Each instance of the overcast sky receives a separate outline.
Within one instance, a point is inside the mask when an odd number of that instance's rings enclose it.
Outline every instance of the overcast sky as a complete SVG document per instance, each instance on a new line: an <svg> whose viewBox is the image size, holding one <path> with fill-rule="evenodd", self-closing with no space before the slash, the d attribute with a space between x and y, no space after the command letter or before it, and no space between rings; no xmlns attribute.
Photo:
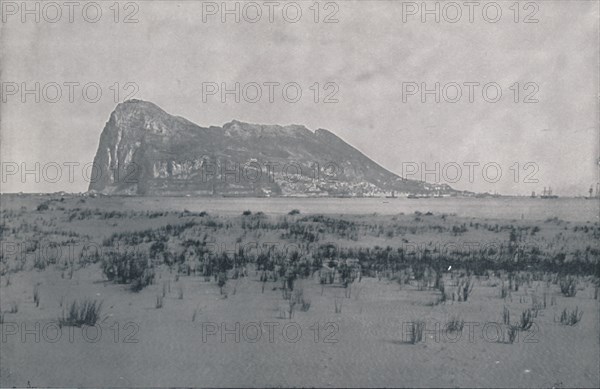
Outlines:
<svg viewBox="0 0 600 389"><path fill-rule="evenodd" d="M282 15L283 2L274 11L274 23L269 22L268 8L259 1L263 16L255 23L245 22L242 5L241 23L235 23L231 14L223 24L220 11L208 16L213 7L198 1L140 1L120 4L117 24L111 2L98 1L103 14L96 24L83 20L81 7L75 9L74 22L69 24L67 7L57 23L47 22L56 12L48 7L37 24L29 14L23 24L20 9L4 9L0 33L2 85L5 101L0 104L2 167L12 162L32 168L34 163L92 162L101 132L117 102L110 87L118 82L121 90L118 101L128 95L123 85L134 82L138 89L133 97L153 102L172 114L182 116L202 126L221 125L232 120L269 124L302 124L312 130L327 128L386 168L398 174L414 163L433 171L435 162L447 167L445 176L427 175L427 181L443 181L456 188L480 192L495 191L505 194L528 194L550 185L558 195L583 195L598 179L599 129L598 89L599 83L598 1L562 1L536 2L538 8L521 6L516 24L512 1L496 1L503 13L497 24L484 21L481 5L474 9L472 24L469 20L469 9L463 6L460 21L435 23L431 14L423 24L418 13L404 21L402 2L382 1L338 2L325 8L326 1L320 2L319 23L314 22L313 1L296 1L303 14L294 24L296 6L287 9L288 22ZM67 167L56 184L42 178L37 184L33 175L3 177L2 192L86 191L88 184L77 168L73 184L67 180ZM231 89L235 83L263 85L260 102L235 101L231 94L223 104L219 93L203 97L203 83L225 83ZM454 82L461 86L462 96L459 102L435 101L433 95L423 104L420 93L403 96L403 83L413 82L432 89L437 81L441 87ZM11 86L25 82L30 89L37 82L47 87L38 104L30 94L23 103L20 92L9 96ZM297 82L303 94L296 104L283 100L281 84ZM494 82L501 87L502 97L497 103L484 101L481 85ZM83 100L81 85L97 82L103 95L96 103ZM486 181L480 168L489 162L501 167L503 176L493 184L494 169L489 169ZM273 103L269 102L267 82L278 82ZM337 104L322 102L335 88L325 83L335 83ZM54 91L51 82L62 85L62 96L53 104ZM73 103L68 100L68 82L77 82ZM474 102L469 102L466 83L474 82ZM466 163L478 162L470 183ZM456 174L455 163L462 167L462 179L451 183ZM123 23L124 16L133 13L137 23ZM314 102L314 84L319 83L319 103ZM457 90L451 85L445 89L450 100ZM324 23L323 19L331 13L338 23ZM517 104L513 85L518 81L520 91ZM522 22L531 13L538 23ZM255 18L255 9L249 7L245 16ZM447 8L447 18L455 18L455 9ZM495 8L488 8L487 19L495 17ZM487 99L495 98L494 89L488 89ZM524 182L528 174L539 183ZM248 87L248 98L253 98L255 89ZM94 18L94 8L88 8L88 18ZM523 103L527 96L540 102ZM294 98L293 89L288 89L288 98ZM419 172L408 178L421 178Z"/></svg>

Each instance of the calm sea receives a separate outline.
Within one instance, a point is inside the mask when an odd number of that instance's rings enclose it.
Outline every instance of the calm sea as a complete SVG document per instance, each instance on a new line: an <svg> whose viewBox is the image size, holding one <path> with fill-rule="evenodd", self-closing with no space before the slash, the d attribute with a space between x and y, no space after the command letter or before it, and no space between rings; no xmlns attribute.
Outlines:
<svg viewBox="0 0 600 389"><path fill-rule="evenodd" d="M538 199L525 197L521 198L431 198L417 199L397 198L393 199L383 198L204 198L182 197L143 197L131 199L138 205L145 209L152 208L181 211L185 209L195 212L205 211L220 214L241 214L244 210L261 211L267 214L284 214L293 209L297 209L304 214L316 213L331 214L376 214L389 215L403 213L408 214L417 211L424 212L455 214L459 216L507 219L544 220L555 217L568 221L587 222L600 222L600 201L578 198Z"/></svg>

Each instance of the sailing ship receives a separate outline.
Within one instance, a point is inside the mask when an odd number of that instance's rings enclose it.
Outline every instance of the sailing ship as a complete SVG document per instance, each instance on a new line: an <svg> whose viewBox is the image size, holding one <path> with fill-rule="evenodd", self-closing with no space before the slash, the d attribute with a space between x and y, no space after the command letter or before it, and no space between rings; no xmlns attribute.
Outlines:
<svg viewBox="0 0 600 389"><path fill-rule="evenodd" d="M600 199L600 183L597 183L596 186L596 193L594 197L593 194L593 186L590 187L588 193L589 191L589 196L587 197L583 197L586 199Z"/></svg>
<svg viewBox="0 0 600 389"><path fill-rule="evenodd" d="M547 190L545 186L542 195L540 195L540 198L545 199L553 199L558 198L558 196L552 194L552 188L550 187L549 186Z"/></svg>

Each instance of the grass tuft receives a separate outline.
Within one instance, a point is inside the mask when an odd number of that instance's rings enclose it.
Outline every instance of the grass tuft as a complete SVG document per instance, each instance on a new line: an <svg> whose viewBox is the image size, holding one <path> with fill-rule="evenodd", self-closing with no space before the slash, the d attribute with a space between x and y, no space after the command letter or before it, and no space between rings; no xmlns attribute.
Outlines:
<svg viewBox="0 0 600 389"><path fill-rule="evenodd" d="M470 277L469 277L465 280L461 280L458 284L458 299L459 303L460 301L467 302L468 298L471 294L474 286L474 283Z"/></svg>
<svg viewBox="0 0 600 389"><path fill-rule="evenodd" d="M533 314L531 309L527 309L522 312L520 325L520 329L524 330L528 330L533 324Z"/></svg>
<svg viewBox="0 0 600 389"><path fill-rule="evenodd" d="M39 283L35 285L33 291L33 299L36 307L39 307L40 302Z"/></svg>
<svg viewBox="0 0 600 389"><path fill-rule="evenodd" d="M422 320L418 320L411 322L411 326L409 334L409 340L408 340L411 344L415 344L421 342L423 339L423 334L425 327L425 322Z"/></svg>
<svg viewBox="0 0 600 389"><path fill-rule="evenodd" d="M508 325L507 333L508 335L508 343L513 344L514 342L517 338L518 337L519 327L515 325Z"/></svg>
<svg viewBox="0 0 600 389"><path fill-rule="evenodd" d="M510 288L505 285L504 281L502 281L502 283L500 293L500 298L505 299L510 296Z"/></svg>
<svg viewBox="0 0 600 389"><path fill-rule="evenodd" d="M506 325L510 325L510 313L509 309L505 306L504 305L503 312L503 323Z"/></svg>
<svg viewBox="0 0 600 389"><path fill-rule="evenodd" d="M339 299L337 297L334 299L334 303L335 313L341 313L342 309L342 306L343 300Z"/></svg>
<svg viewBox="0 0 600 389"><path fill-rule="evenodd" d="M100 318L100 315L103 303L95 300L86 299L81 302L75 301L72 302L67 313L63 310L63 314L59 321L59 327L68 326L80 327L83 325L94 326Z"/></svg>
<svg viewBox="0 0 600 389"><path fill-rule="evenodd" d="M583 311L579 311L577 305L574 311L569 311L565 308L562 312L560 318L560 323L566 325L573 326L578 323L581 319L583 314Z"/></svg>

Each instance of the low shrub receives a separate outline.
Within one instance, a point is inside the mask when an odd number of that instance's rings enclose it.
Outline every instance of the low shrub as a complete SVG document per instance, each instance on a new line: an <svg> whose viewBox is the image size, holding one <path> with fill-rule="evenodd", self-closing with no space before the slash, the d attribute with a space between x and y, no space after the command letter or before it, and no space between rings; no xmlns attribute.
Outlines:
<svg viewBox="0 0 600 389"><path fill-rule="evenodd" d="M154 282L155 275L154 270L146 257L139 253L110 253L107 257L102 259L101 267L108 280L121 284L129 284L132 291L137 292Z"/></svg>
<svg viewBox="0 0 600 389"><path fill-rule="evenodd" d="M577 281L575 277L571 276L566 276L568 277L561 278L559 282L561 293L566 297L573 297L576 295L577 291Z"/></svg>
<svg viewBox="0 0 600 389"><path fill-rule="evenodd" d="M307 312L310 308L311 302L310 300L305 298L303 293L303 289L299 288L295 290L294 290L293 294L291 298L296 305L297 303L300 307L300 311L305 312Z"/></svg>
<svg viewBox="0 0 600 389"><path fill-rule="evenodd" d="M447 322L446 327L447 331L452 332L459 332L463 330L464 324L464 320L460 319L460 317L456 316L451 316L449 321Z"/></svg>

